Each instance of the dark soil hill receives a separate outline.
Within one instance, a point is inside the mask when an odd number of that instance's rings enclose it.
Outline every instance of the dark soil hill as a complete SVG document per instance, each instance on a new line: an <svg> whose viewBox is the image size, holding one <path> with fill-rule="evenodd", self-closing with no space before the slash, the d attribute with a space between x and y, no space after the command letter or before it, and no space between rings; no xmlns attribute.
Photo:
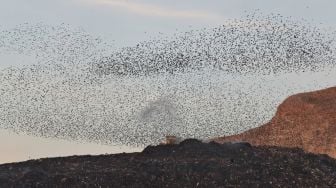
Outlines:
<svg viewBox="0 0 336 188"><path fill-rule="evenodd" d="M290 149L275 147L253 147L247 143L229 143L223 144L213 143L203 143L197 140L190 139L184 141L177 145L169 145L149 146L140 153L121 154L94 156L76 156L35 160L18 163L0 165L0 187L94 187L194 187L336 187L336 160L324 155L317 155L306 153L299 149Z"/></svg>

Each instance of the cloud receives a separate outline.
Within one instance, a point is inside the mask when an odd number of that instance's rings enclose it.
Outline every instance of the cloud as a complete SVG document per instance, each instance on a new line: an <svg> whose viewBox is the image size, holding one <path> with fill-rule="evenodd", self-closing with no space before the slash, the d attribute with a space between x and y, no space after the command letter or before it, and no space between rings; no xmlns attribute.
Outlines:
<svg viewBox="0 0 336 188"><path fill-rule="evenodd" d="M86 0L86 2L92 3L94 4L114 7L123 9L127 11L141 15L150 16L154 16L171 18L186 19L195 19L214 20L218 20L222 19L221 16L209 12L203 11L178 10L162 6L145 3L136 2L132 1L120 0Z"/></svg>

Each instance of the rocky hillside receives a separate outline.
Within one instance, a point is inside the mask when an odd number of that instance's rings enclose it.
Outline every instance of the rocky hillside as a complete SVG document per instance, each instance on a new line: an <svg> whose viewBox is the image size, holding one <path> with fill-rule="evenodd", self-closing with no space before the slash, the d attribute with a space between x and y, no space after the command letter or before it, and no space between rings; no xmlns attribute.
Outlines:
<svg viewBox="0 0 336 188"><path fill-rule="evenodd" d="M76 156L61 158L53 158L27 161L26 162L0 165L0 187L117 187L336 187L336 160L324 155L308 154L299 149L288 149L276 147L253 147L247 143L233 143L220 144L213 142L207 144L193 139L184 141L177 145L148 146L143 152L138 153L92 156Z"/></svg>
<svg viewBox="0 0 336 188"><path fill-rule="evenodd" d="M249 130L241 134L213 139L217 142L222 143L230 141L245 141L257 146L262 145L266 145L288 147L297 147L302 148L306 151L321 154L327 154L332 157L336 158L336 87L323 90L299 94L291 96L284 101L278 108L277 112L274 117L269 123L257 128Z"/></svg>

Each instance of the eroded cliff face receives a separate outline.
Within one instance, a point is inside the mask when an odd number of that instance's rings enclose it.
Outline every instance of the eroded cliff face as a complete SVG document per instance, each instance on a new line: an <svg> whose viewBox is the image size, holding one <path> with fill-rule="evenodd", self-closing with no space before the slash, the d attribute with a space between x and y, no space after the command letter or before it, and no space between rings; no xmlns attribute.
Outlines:
<svg viewBox="0 0 336 188"><path fill-rule="evenodd" d="M278 108L277 112L270 122L258 128L252 129L237 135L217 138L213 139L217 142L221 143L233 141L245 141L250 143L253 145L267 145L289 147L299 147L304 149L305 151L320 154L327 154L336 159L336 87L326 89L312 92L298 94L288 97Z"/></svg>

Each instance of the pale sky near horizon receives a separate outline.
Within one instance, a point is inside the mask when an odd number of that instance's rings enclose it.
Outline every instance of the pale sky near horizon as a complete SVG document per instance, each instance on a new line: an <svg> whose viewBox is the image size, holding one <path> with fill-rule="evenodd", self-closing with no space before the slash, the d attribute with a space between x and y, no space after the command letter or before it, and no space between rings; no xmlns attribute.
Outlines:
<svg viewBox="0 0 336 188"><path fill-rule="evenodd" d="M123 46L132 45L160 34L170 35L179 31L187 31L194 28L213 27L223 24L229 19L239 18L245 14L257 10L265 14L275 13L293 17L299 19L304 18L313 22L336 28L336 0L0 0L0 30L5 29L9 29L23 23L35 24L36 23L43 23L53 25L64 23L68 24L74 27L80 27L89 33L95 36L99 36L117 46ZM101 153L116 151L113 147L92 145L85 145L75 144L70 147L68 142L64 141L50 140L45 140L41 138L32 138L28 136L18 137L0 129L0 154L5 152L8 154L0 156L0 164L4 162L16 161L28 159L30 155L34 154L33 158L53 156L62 151L66 155L70 155L74 148L78 149L78 154L85 154L85 148L91 151L87 153ZM15 54L0 54L0 67L11 62L27 60L27 57ZM56 148L53 151L45 150L45 148ZM69 146L67 151L63 151L65 146ZM16 151L18 147L21 151Z"/></svg>

